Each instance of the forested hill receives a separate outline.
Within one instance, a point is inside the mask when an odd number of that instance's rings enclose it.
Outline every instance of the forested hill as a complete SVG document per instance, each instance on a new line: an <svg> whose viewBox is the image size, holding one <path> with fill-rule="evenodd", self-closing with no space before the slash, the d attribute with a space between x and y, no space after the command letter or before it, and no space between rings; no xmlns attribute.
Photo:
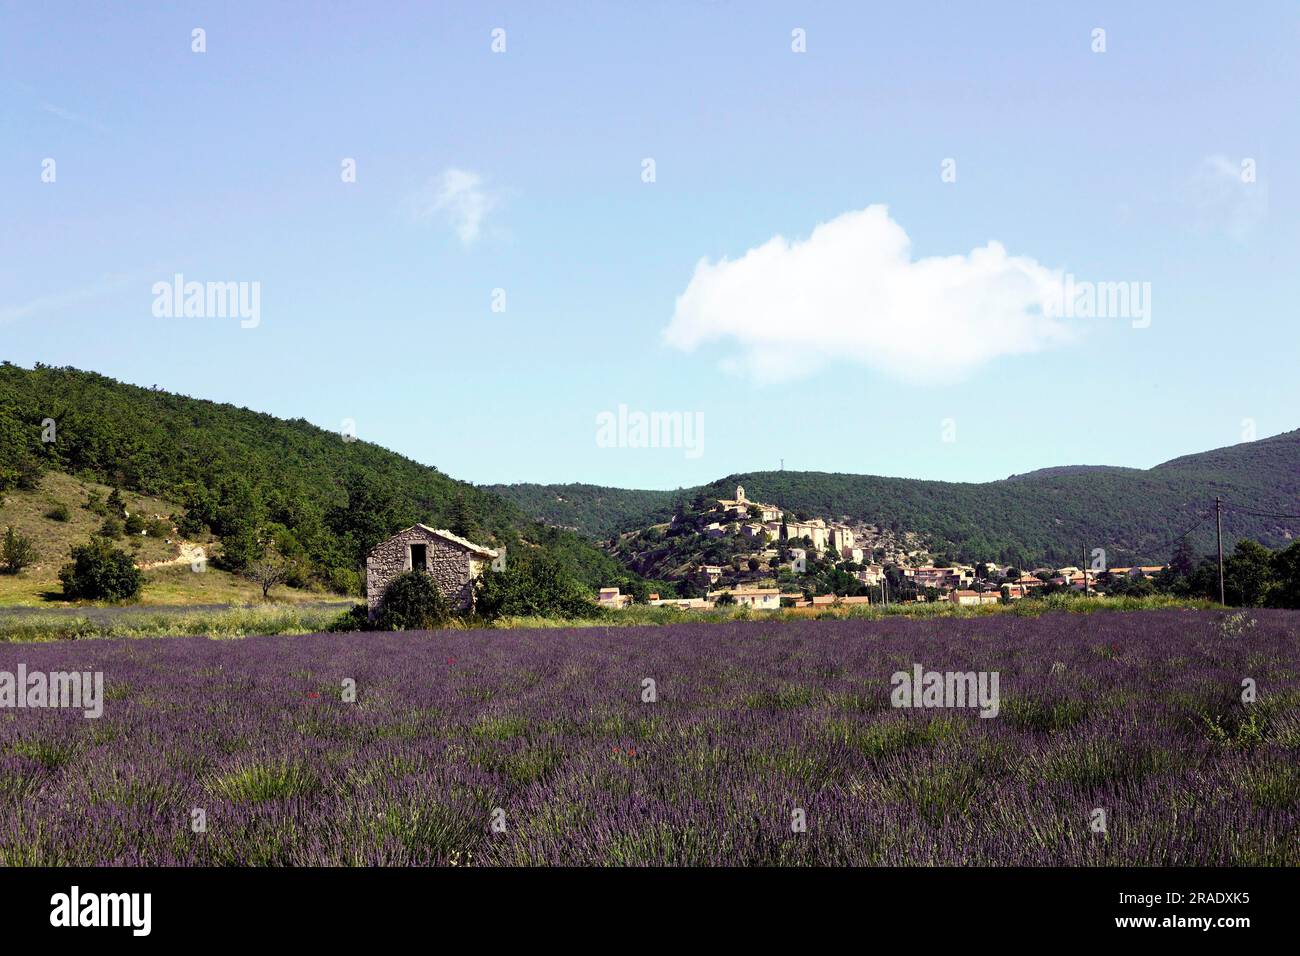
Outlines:
<svg viewBox="0 0 1300 956"><path fill-rule="evenodd" d="M701 488L674 491L625 489L577 483L547 485L530 483L505 485L487 485L482 487L515 503L526 513L553 526L572 529L594 538L605 539L619 532L637 529L666 520L672 515L675 504L679 499L689 501ZM724 482L714 482L719 488Z"/></svg>
<svg viewBox="0 0 1300 956"><path fill-rule="evenodd" d="M818 472L761 472L732 475L701 487L672 491L636 491L585 485L518 485L490 487L536 517L601 538L623 530L667 520L678 500L690 501L697 493L730 498L737 484L744 484L749 498L824 517L848 516L891 528L921 532L945 556L965 560L997 560L1022 566L1081 560L1082 548L1105 548L1111 565L1163 562L1169 557L1173 539L1195 524L1189 539L1198 550L1208 551L1214 543L1213 503L1215 495L1223 496L1225 547L1247 537L1276 548L1300 533L1300 519L1269 515L1300 515L1300 430L1274 437L1178 458L1150 469L1099 467L1052 468L987 483L957 483Z"/></svg>
<svg viewBox="0 0 1300 956"><path fill-rule="evenodd" d="M591 587L627 575L618 563L578 535L541 525L509 501L380 447L321 429L303 420L284 420L242 408L129 385L90 372L41 366L28 370L6 362L0 365L0 491L44 469L56 469L179 503L191 525L203 524L219 535L233 564L268 536L308 561L322 584L354 589L367 550L389 533L417 522L460 529L487 543L516 547L537 544L558 553ZM46 420L53 421L53 441L44 441Z"/></svg>

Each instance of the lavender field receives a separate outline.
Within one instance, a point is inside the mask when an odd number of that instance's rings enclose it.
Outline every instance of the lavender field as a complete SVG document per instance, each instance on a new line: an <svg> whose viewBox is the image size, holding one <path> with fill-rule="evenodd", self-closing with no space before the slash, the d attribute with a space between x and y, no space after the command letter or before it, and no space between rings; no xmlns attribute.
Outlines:
<svg viewBox="0 0 1300 956"><path fill-rule="evenodd" d="M0 709L0 864L300 865L764 864L1295 865L1300 862L1300 613L1163 611L935 620L737 622L638 628L317 635L220 640L181 638L0 645L0 669L103 671L107 698L99 720L68 710ZM971 709L895 709L890 706L890 675L918 664L928 669L1000 673L1000 711L991 719ZM1258 686L1258 702L1242 704L1242 681ZM1095 810L1105 810L1106 832L1094 832ZM645 679L653 680L657 700L643 701ZM805 832L791 828L796 809L804 811ZM342 700L348 679L355 681L356 701Z"/></svg>

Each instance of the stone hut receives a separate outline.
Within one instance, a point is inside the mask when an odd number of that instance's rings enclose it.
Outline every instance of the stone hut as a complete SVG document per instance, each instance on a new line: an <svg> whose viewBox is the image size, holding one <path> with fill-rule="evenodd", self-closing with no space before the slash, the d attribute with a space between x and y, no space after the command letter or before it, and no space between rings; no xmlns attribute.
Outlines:
<svg viewBox="0 0 1300 956"><path fill-rule="evenodd" d="M455 609L461 610L469 606L473 598L473 582L485 567L500 559L498 551L471 542L449 531L418 524L400 532L375 547L368 556L366 568L368 610L372 619L377 615L386 589L393 579L404 572L421 568L431 574L443 594Z"/></svg>

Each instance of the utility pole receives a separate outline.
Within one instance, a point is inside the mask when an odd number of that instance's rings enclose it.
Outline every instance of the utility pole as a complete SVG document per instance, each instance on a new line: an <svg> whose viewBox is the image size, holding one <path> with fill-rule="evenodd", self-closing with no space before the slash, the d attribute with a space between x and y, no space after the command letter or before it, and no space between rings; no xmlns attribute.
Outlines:
<svg viewBox="0 0 1300 956"><path fill-rule="evenodd" d="M1082 555L1083 559L1082 568L1084 583L1084 597L1089 596L1088 565L1088 554L1086 544L1082 549Z"/></svg>
<svg viewBox="0 0 1300 956"><path fill-rule="evenodd" d="M1218 557L1218 571L1220 598L1221 605L1226 605L1224 578L1221 509L1221 497L1217 495L1215 499L1216 511L1216 530Z"/></svg>

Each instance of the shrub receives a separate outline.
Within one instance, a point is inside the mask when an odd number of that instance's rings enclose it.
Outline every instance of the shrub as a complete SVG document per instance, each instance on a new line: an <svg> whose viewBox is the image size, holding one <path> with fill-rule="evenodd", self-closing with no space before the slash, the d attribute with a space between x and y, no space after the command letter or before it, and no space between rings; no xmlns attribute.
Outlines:
<svg viewBox="0 0 1300 956"><path fill-rule="evenodd" d="M124 530L127 535L132 536L138 536L145 531L147 527L145 518L139 512L131 514L127 517L124 523Z"/></svg>
<svg viewBox="0 0 1300 956"><path fill-rule="evenodd" d="M56 503L45 513L45 517L51 520L59 522L66 522L70 520L70 512L67 506L61 503Z"/></svg>
<svg viewBox="0 0 1300 956"><path fill-rule="evenodd" d="M40 463L35 459L29 456L24 456L16 462L0 468L0 492L16 489L28 491L34 490L39 487L43 473Z"/></svg>
<svg viewBox="0 0 1300 956"><path fill-rule="evenodd" d="M39 487L43 474L43 469L40 463L34 458L28 456L21 459L18 466L18 471L16 484L18 489L29 491L35 490Z"/></svg>
<svg viewBox="0 0 1300 956"><path fill-rule="evenodd" d="M370 630L375 626L370 622L367 605L357 605L342 614L327 626L327 630L331 632L352 632Z"/></svg>
<svg viewBox="0 0 1300 956"><path fill-rule="evenodd" d="M398 576L390 583L385 591L376 628L382 630L432 629L445 625L451 617L451 607L430 574L420 571L410 571Z"/></svg>
<svg viewBox="0 0 1300 956"><path fill-rule="evenodd" d="M143 574L135 566L130 555L116 548L105 538L92 538L88 545L72 548L72 563L64 566L59 573L65 596L70 599L108 600L119 601L134 597L143 586Z"/></svg>
<svg viewBox="0 0 1300 956"><path fill-rule="evenodd" d="M190 538L198 538L210 533L209 527L198 513L192 511L187 511L175 521L179 535Z"/></svg>
<svg viewBox="0 0 1300 956"><path fill-rule="evenodd" d="M104 521L100 530L100 536L106 539L114 540L119 539L123 536L124 531L123 522L115 516L109 515Z"/></svg>
<svg viewBox="0 0 1300 956"><path fill-rule="evenodd" d="M329 569L326 575L326 586L334 593L357 596L364 594L364 577L362 573L354 569L343 567L334 567Z"/></svg>
<svg viewBox="0 0 1300 956"><path fill-rule="evenodd" d="M6 530L2 546L0 546L0 572L12 575L16 574L33 563L36 558L36 551L31 541L25 536L17 533L11 525Z"/></svg>
<svg viewBox="0 0 1300 956"><path fill-rule="evenodd" d="M490 619L502 616L542 616L555 615L578 618L599 616L602 610L591 599L586 588L570 574L566 566L553 556L543 552L519 555L505 572L485 571L475 583L475 611Z"/></svg>

